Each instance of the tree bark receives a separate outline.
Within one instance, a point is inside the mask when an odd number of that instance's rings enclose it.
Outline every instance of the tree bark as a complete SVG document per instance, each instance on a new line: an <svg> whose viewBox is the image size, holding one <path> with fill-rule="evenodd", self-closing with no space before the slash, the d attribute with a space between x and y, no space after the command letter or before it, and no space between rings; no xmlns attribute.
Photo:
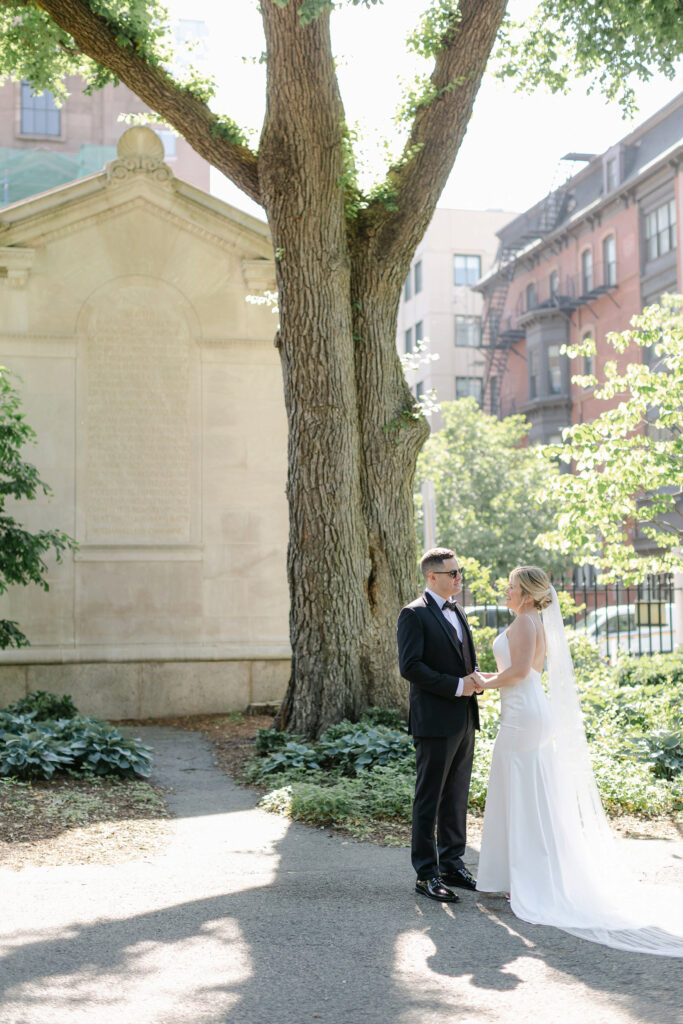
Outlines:
<svg viewBox="0 0 683 1024"><path fill-rule="evenodd" d="M360 639L366 634L368 614L365 584L369 574L368 541L362 513L359 462L360 446L350 299L350 262L341 178L343 171L342 135L344 114L335 76L329 36L329 15L325 14L306 27L299 23L297 3L281 8L266 0L261 5L268 52L267 107L260 148L260 187L275 246L280 319L280 350L288 423L288 492L290 527L287 567L290 593L290 636L293 654L291 680L280 724L294 731L311 735L345 716L357 716L367 702Z"/></svg>

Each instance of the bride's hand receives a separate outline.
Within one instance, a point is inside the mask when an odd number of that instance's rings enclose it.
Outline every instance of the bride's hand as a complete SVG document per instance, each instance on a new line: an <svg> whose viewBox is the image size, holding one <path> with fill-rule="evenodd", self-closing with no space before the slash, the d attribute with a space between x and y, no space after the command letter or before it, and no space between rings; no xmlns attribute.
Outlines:
<svg viewBox="0 0 683 1024"><path fill-rule="evenodd" d="M471 684L473 692L478 694L482 692L484 688L484 681L477 669L465 678L465 684ZM471 692L468 685L467 689L469 694Z"/></svg>

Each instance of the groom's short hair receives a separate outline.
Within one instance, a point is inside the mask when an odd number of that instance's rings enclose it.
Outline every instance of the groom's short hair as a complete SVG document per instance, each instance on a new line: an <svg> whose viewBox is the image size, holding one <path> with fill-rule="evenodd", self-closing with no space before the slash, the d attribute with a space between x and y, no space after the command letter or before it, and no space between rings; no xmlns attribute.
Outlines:
<svg viewBox="0 0 683 1024"><path fill-rule="evenodd" d="M433 548L425 552L422 557L420 563L420 568L424 578L427 579L430 572L437 571L442 565L445 560L456 557L455 551L447 548Z"/></svg>

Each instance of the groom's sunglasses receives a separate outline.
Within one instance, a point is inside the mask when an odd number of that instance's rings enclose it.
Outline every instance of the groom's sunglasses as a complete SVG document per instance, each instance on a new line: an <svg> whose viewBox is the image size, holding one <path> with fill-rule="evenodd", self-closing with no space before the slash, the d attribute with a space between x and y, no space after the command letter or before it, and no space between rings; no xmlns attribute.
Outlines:
<svg viewBox="0 0 683 1024"><path fill-rule="evenodd" d="M434 575L435 574L442 574L449 575L453 579L462 578L463 574L462 569L454 569L456 570L440 571L435 571Z"/></svg>

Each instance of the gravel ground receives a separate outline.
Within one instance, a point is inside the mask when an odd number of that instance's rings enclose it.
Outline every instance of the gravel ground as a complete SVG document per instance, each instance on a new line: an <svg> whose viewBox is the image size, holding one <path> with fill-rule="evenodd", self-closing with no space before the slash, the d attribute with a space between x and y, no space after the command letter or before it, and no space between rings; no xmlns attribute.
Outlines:
<svg viewBox="0 0 683 1024"><path fill-rule="evenodd" d="M485 1022L551 1024L679 1024L682 998L680 961L622 953L579 940L554 929L530 926L513 917L504 897L465 893L457 906L448 908L415 895L407 850L364 843L292 823L256 808L257 793L236 787L216 766L214 752L202 734L161 728L144 729L144 739L156 748L155 784L164 788L173 818L173 838L165 848L124 863L30 867L20 872L0 870L3 894L0 1020L3 1024L259 1024L298 1024L317 1020L338 1024L441 1024ZM649 880L683 882L683 843L674 839L624 840L625 853ZM476 868L477 851L472 847L466 860Z"/></svg>

